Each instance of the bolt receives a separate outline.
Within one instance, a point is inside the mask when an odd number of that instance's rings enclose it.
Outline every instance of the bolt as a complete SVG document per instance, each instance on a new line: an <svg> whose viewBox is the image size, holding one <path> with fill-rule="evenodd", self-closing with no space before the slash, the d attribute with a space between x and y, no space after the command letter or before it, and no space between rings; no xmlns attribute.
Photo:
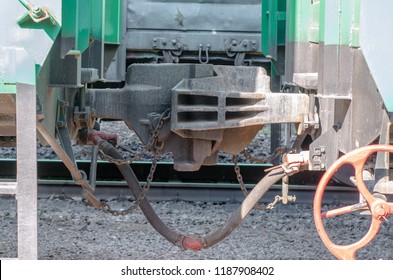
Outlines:
<svg viewBox="0 0 393 280"><path fill-rule="evenodd" d="M177 44L177 49L181 49L181 44Z"/></svg>
<svg viewBox="0 0 393 280"><path fill-rule="evenodd" d="M231 43L232 46L237 46L237 41L235 40L234 39Z"/></svg>
<svg viewBox="0 0 393 280"><path fill-rule="evenodd" d="M61 121L58 121L57 124L58 127L61 128L65 127L65 122Z"/></svg>
<svg viewBox="0 0 393 280"><path fill-rule="evenodd" d="M32 16L37 19L38 19L44 15L43 11L42 10L38 5L34 5L32 8Z"/></svg>
<svg viewBox="0 0 393 280"><path fill-rule="evenodd" d="M376 215L380 217L385 217L387 213L385 207L384 209L383 205L377 205L374 210Z"/></svg>
<svg viewBox="0 0 393 280"><path fill-rule="evenodd" d="M166 40L163 40L162 43L164 45L168 44L167 43Z"/></svg>
<svg viewBox="0 0 393 280"><path fill-rule="evenodd" d="M248 46L248 42L247 41L243 41L243 47L247 47Z"/></svg>
<svg viewBox="0 0 393 280"><path fill-rule="evenodd" d="M325 153L325 151L326 151L324 147L321 147L320 151L321 153Z"/></svg>
<svg viewBox="0 0 393 280"><path fill-rule="evenodd" d="M320 163L322 164L320 165L321 169L325 169L325 167L326 167L324 163Z"/></svg>
<svg viewBox="0 0 393 280"><path fill-rule="evenodd" d="M174 45L176 45L177 41L178 40L174 39L170 42Z"/></svg>
<svg viewBox="0 0 393 280"><path fill-rule="evenodd" d="M157 38L154 38L153 41L156 42L157 42Z"/></svg>

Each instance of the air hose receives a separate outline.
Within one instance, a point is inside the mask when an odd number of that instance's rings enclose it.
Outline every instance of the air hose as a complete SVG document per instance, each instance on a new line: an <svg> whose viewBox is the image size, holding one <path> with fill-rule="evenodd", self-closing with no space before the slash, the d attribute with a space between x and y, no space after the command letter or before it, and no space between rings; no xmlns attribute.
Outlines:
<svg viewBox="0 0 393 280"><path fill-rule="evenodd" d="M265 176L253 189L245 199L241 205L232 215L226 223L221 228L203 237L196 237L186 236L171 229L161 220L154 210L146 197L141 200L139 206L145 216L154 229L170 242L179 247L185 250L189 249L194 250L206 249L216 244L222 240L238 227L261 198L273 184L283 178L286 173L280 168L273 170ZM117 166L125 179L134 197L137 198L143 196L143 191L136 176L131 168L128 164L121 164ZM103 153L115 159L123 160L123 157L112 144L96 136L94 140Z"/></svg>

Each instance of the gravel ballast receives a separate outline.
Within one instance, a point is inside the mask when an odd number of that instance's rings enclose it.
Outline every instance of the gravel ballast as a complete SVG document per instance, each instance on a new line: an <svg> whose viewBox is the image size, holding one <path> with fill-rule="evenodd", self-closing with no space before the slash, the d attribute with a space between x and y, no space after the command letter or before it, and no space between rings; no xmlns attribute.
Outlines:
<svg viewBox="0 0 393 280"><path fill-rule="evenodd" d="M279 205L269 212L253 210L242 225L223 241L212 248L196 252L192 251L183 251L171 244L155 231L147 221L139 209L127 216L114 216L99 210L87 207L79 197L52 196L45 198L40 198L38 202L38 259L106 259L164 260L183 259L214 260L235 259L244 260L249 259L324 260L335 259L320 240L314 225L311 205ZM173 201L151 203L159 215L171 228L192 236L205 235L223 225L230 215L240 205L234 204ZM8 198L1 198L0 221L0 258L9 258L16 257L16 221L15 200ZM332 240L349 244L357 240L367 231L370 223L370 216L350 215L339 219L330 219L327 228ZM358 259L393 259L393 226L389 223L384 222L376 239L367 247L358 252ZM126 208L130 202L123 198L116 198L109 202L120 210Z"/></svg>
<svg viewBox="0 0 393 280"><path fill-rule="evenodd" d="M288 205L278 205L275 209L268 211L253 210L240 227L220 243L213 247L202 251L184 251L172 245L154 230L139 209L127 216L113 216L100 210L86 206L81 197L72 197L65 191L63 196L51 195L47 197L40 197L38 201L38 259L121 259L150 260L181 259L192 260L259 259L324 260L335 259L321 241L315 228L311 205L294 204ZM161 218L172 228L187 235L196 236L205 235L221 227L240 205L220 202L215 203L176 201L152 202L153 207ZM326 228L333 241L339 244L350 244L362 237L369 228L371 217L366 215L347 215L329 220ZM16 200L10 197L0 197L0 258L16 258ZM393 223L383 222L377 238L367 247L357 253L359 259L393 259ZM137 152L143 149L133 132L127 129L122 122L102 123L102 130L109 133L118 132L120 136L120 143ZM249 147L250 154L257 157L267 156L271 145L262 130ZM123 209L130 205L129 197L115 197L109 201L115 208ZM73 146L77 159L90 159L90 147ZM38 158L57 158L49 147L38 147ZM15 158L15 149L0 149L0 158ZM231 161L231 155L219 154L219 162ZM123 150L125 158L133 154ZM163 161L171 160L170 155L162 158ZM244 158L239 157L239 162L246 162Z"/></svg>

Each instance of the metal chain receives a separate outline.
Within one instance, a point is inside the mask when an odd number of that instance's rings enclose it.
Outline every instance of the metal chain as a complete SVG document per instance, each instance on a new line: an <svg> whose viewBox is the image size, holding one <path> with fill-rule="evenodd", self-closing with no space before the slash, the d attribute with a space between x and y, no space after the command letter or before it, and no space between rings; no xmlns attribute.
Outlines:
<svg viewBox="0 0 393 280"><path fill-rule="evenodd" d="M234 154L232 159L234 164L234 168L236 175L238 181L241 189L245 197L247 197L249 193L244 183L243 178L241 174L239 165L238 164L238 160L236 154L235 156ZM263 210L268 210L267 207L268 206L260 205L258 203L254 205L254 208L260 210L265 211Z"/></svg>
<svg viewBox="0 0 393 280"><path fill-rule="evenodd" d="M118 165L122 165L124 164L128 165L132 163L134 161L138 160L144 156L149 152L157 153L158 151L162 149L162 145L158 147L158 142L157 140L160 132L166 120L170 118L170 109L167 109L160 115L159 120L156 127L154 129L151 136L148 141L143 151L133 156L126 159L118 160L120 159L115 159L107 155L102 153L102 151L100 151L102 156L108 161ZM120 145L119 147L125 150L130 151L129 149L124 146Z"/></svg>
<svg viewBox="0 0 393 280"><path fill-rule="evenodd" d="M140 202L146 197L146 195L150 188L154 175L157 165L158 158L157 154L154 154L154 156L150 170L149 174L146 180L146 183L142 189L142 193L141 194L134 202L129 208L122 210L113 210L107 202L102 202L102 207L101 207L104 212L109 213L115 216L120 216L120 215L124 216L129 214L136 210L139 206Z"/></svg>
<svg viewBox="0 0 393 280"><path fill-rule="evenodd" d="M162 128L164 124L165 120L169 119L170 115L170 110L168 109L161 114L158 123L156 127L153 131L152 135L147 144L144 150L131 158L120 160L115 159L109 156L104 154L104 157L109 161L119 165L132 163L132 161L139 159L143 156L149 152L153 152L153 157L152 164L150 168L150 171L146 180L146 183L142 189L142 193L134 202L129 208L122 210L115 210L111 208L107 202L102 202L102 208L104 212L110 213L115 216L119 216L120 215L124 216L131 213L136 210L139 206L140 202L146 197L146 193L149 191L151 184L153 180L158 161L158 152L162 149L162 145L158 146L158 141L157 141L159 133Z"/></svg>
<svg viewBox="0 0 393 280"><path fill-rule="evenodd" d="M287 152L289 148L285 147L279 147L275 149L275 150L270 156L262 158L257 158L248 153L246 149L242 150L244 151L239 152L246 157L245 158L251 161L259 163L267 163L272 161L278 157L279 156Z"/></svg>
<svg viewBox="0 0 393 280"><path fill-rule="evenodd" d="M287 147L278 147L271 156L267 157L263 159L259 159L254 157L249 154L244 150L240 153L243 154L247 159L260 163L266 163L271 161L287 151ZM234 168L236 175L238 181L241 189L245 197L247 197L249 193L244 183L243 178L241 174L240 168L238 164L238 160L237 155L233 155L232 159L234 164ZM273 209L278 202L277 198L276 196L275 201L274 201L265 206L266 205L259 205L258 203L254 205L254 208L260 210L264 211Z"/></svg>

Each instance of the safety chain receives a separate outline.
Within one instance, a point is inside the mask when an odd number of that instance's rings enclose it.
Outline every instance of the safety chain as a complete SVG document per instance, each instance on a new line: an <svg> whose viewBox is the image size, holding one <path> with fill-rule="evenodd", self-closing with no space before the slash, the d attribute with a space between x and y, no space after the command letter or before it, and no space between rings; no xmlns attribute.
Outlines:
<svg viewBox="0 0 393 280"><path fill-rule="evenodd" d="M102 204L101 208L104 212L112 214L114 216L124 216L129 214L136 210L139 206L140 202L146 197L146 193L149 191L154 175L157 165L158 158L157 154L154 154L154 156L150 170L149 174L146 180L146 183L142 189L142 192L138 199L134 201L134 202L129 208L122 210L113 210L107 202L102 202Z"/></svg>
<svg viewBox="0 0 393 280"><path fill-rule="evenodd" d="M157 153L157 152L161 150L163 146L161 145L159 146L157 140L160 132L166 120L170 119L170 109L166 109L159 117L159 119L157 125L154 130L153 129L152 135L148 141L146 146L145 146L144 150L130 158L119 160L120 159L115 159L112 157L102 153L102 151L100 151L102 156L108 161L117 165L128 165L132 163L132 162L140 159L149 152ZM129 149L124 146L120 145L119 147L125 150L130 151Z"/></svg>
<svg viewBox="0 0 393 280"><path fill-rule="evenodd" d="M276 158L280 155L284 154L287 150L287 148L285 147L278 147L273 153L272 155L263 159L258 159L254 157L249 154L244 150L240 153L242 154L248 159L252 161L255 161L259 163L266 163L271 161ZM249 193L244 183L243 178L241 174L240 168L238 164L238 160L237 155L233 155L232 159L234 164L234 168L236 175L238 181L241 189L245 197L247 197ZM253 207L256 209L264 211L273 209L278 202L279 201L276 196L275 201L274 201L265 206L266 205L259 205L258 203Z"/></svg>
<svg viewBox="0 0 393 280"><path fill-rule="evenodd" d="M129 208L122 210L115 210L111 208L107 202L102 202L101 208L104 212L109 213L115 216L124 216L131 213L137 209L142 200L146 197L146 193L149 191L151 184L153 180L158 161L158 152L162 149L162 145L158 146L157 141L159 133L163 126L165 121L170 118L170 109L168 109L161 114L157 125L153 131L152 135L147 144L144 150L136 155L130 158L122 160L115 159L105 154L101 153L107 160L118 165L129 164L133 161L137 160L149 152L153 152L153 157L152 164L150 168L150 171L146 180L146 183L142 189L142 193L134 202Z"/></svg>
<svg viewBox="0 0 393 280"><path fill-rule="evenodd" d="M262 163L267 163L272 161L278 157L279 156L287 152L289 148L285 147L279 147L275 149L275 150L270 156L262 158L257 158L248 153L246 149L245 149L239 153L246 157L245 158L253 162Z"/></svg>

